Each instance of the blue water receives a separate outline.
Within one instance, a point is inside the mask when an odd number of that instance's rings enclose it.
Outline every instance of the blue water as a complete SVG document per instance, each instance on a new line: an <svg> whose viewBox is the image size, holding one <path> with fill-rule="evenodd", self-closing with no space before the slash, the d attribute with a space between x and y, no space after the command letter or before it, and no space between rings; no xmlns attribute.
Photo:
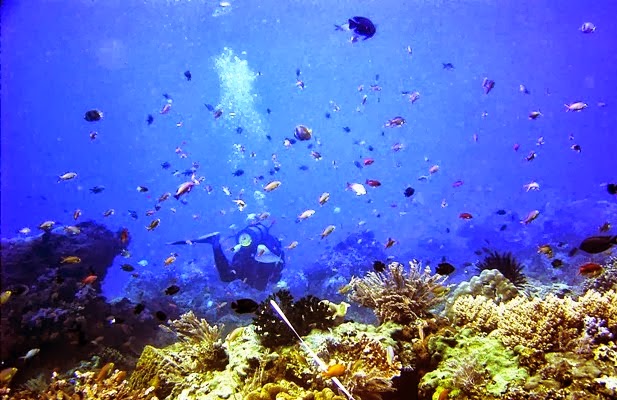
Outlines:
<svg viewBox="0 0 617 400"><path fill-rule="evenodd" d="M576 244L606 221L615 223L615 200L602 185L617 180L616 100L617 30L613 20L617 8L611 1L539 1L385 2L363 1L331 2L232 1L231 7L221 8L216 1L77 1L3 2L1 9L1 233L4 238L17 236L19 230L49 220L71 225L74 210L83 209L82 220L96 220L116 231L126 226L132 237L129 262L148 261L149 276L188 284L201 275L195 294L226 290L215 274L210 246L171 248L164 243L217 230L230 237L247 224L247 214L269 212L273 233L286 245L298 240L298 247L288 251L283 280L296 293L305 293L316 261L349 235L370 229L382 246L389 237L398 242L385 253L400 261L416 258L434 265L445 257L457 267L453 282L475 273L463 265L477 261L481 247L512 252L523 260L532 277L576 281L577 262L591 258L581 255L557 272L536 251L538 244ZM173 192L188 177L172 175L193 165L199 163L196 175L206 180L185 197L186 205L170 197L153 217L144 216L164 192ZM350 34L333 28L355 14L369 17L377 25L377 34L369 40L350 43ZM118 257L102 287L108 298L120 298L132 277L118 267L128 260ZM282 145L298 123L312 128L322 160L314 160L305 142L286 148ZM345 189L348 183L364 183L369 178L383 183L360 197ZM231 97L234 109L215 120L204 104L221 105ZM272 179L283 183L260 202L253 195ZM103 110L103 120L89 123L82 116L89 109ZM402 115L407 123L399 128L383 128L386 120ZM564 103L587 102L583 112L565 112ZM306 209L316 209L314 217L296 224L296 217ZM421 97L413 106L401 91L418 91ZM487 96L481 86L485 76L497 83ZM541 212L528 226L519 222L533 209ZM175 264L165 268L162 263L174 250L180 254ZM165 93L174 99L169 113L161 114ZM589 35L578 28L588 20L599 28ZM59 174L77 172L77 179L57 183ZM330 192L331 200L322 207L316 201L322 192ZM319 234L331 223L337 230L322 241ZM371 157L376 162L359 170L353 163ZM281 170L271 177L273 153L277 156ZM150 233L144 227L157 217L161 225ZM523 185L537 181L541 190L526 192ZM240 197L248 204L241 212L231 200ZM408 185L416 190L411 198L402 195ZM99 184L106 189L95 195L89 189ZM540 110L543 115L530 121L529 112ZM296 69L306 88L296 87ZM233 145L244 145L245 154L238 154ZM524 161L532 150L538 155L533 161ZM464 211L473 215L469 221L458 217ZM240 177L231 175L238 167L246 172ZM391 147L398 142L405 147L396 153ZM102 217L107 209L115 209L114 216ZM380 85L382 91L370 91L370 84ZM434 175L427 172L432 165L440 166ZM136 191L139 185L149 188L147 194ZM190 82L182 74L188 69L193 76ZM149 113L155 118L151 126L145 122ZM442 63L453 63L453 70L443 69ZM129 210L138 211L138 219L130 218ZM519 92L522 83L531 93ZM331 101L341 107L334 113ZM578 143L581 153L570 149Z"/></svg>

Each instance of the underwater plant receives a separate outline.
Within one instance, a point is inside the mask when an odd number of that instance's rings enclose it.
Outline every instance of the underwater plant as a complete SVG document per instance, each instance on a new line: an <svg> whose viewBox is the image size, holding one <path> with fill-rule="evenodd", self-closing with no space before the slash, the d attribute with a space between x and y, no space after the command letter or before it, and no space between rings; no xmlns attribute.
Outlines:
<svg viewBox="0 0 617 400"><path fill-rule="evenodd" d="M442 284L446 277L438 274L431 275L430 268L423 269L418 261L409 262L410 270L406 273L402 264L393 262L382 272L368 272L364 278L352 277L350 284L351 288L350 299L372 309L381 323L391 321L406 325L419 318L430 316L430 310L444 301L445 288Z"/></svg>
<svg viewBox="0 0 617 400"><path fill-rule="evenodd" d="M526 276L522 273L523 267L512 254L513 253L507 252L501 253L497 251L492 251L483 260L476 264L476 268L479 273L486 270L496 269L518 288L522 287L527 281Z"/></svg>

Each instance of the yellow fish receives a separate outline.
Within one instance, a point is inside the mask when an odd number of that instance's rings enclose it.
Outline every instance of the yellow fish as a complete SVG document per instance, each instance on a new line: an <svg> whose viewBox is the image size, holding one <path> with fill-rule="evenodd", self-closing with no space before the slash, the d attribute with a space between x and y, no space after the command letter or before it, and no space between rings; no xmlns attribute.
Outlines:
<svg viewBox="0 0 617 400"><path fill-rule="evenodd" d="M270 192L278 188L282 183L281 181L273 181L264 186L264 190L267 192Z"/></svg>
<svg viewBox="0 0 617 400"><path fill-rule="evenodd" d="M0 296L0 305L5 305L3 304L7 303L10 298L12 293L10 290L7 290L3 292L2 293Z"/></svg>
<svg viewBox="0 0 617 400"><path fill-rule="evenodd" d="M330 225L324 229L320 236L321 236L321 240L322 239L328 236L334 231L336 227L334 225Z"/></svg>
<svg viewBox="0 0 617 400"><path fill-rule="evenodd" d="M149 231L151 231L158 227L160 223L160 219L155 219L145 228Z"/></svg>
<svg viewBox="0 0 617 400"><path fill-rule="evenodd" d="M76 256L69 256L62 258L63 259L59 262L62 264L76 264L81 263L82 259Z"/></svg>

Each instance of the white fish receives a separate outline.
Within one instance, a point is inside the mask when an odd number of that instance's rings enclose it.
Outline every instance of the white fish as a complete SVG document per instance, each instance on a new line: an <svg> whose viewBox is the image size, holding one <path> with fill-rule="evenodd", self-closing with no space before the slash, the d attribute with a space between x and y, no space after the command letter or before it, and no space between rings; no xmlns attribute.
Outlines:
<svg viewBox="0 0 617 400"><path fill-rule="evenodd" d="M255 260L261 263L266 263L266 264L282 262L281 257L273 253L267 246L261 244L257 246L257 251L254 257Z"/></svg>
<svg viewBox="0 0 617 400"><path fill-rule="evenodd" d="M148 261L144 259L143 259L139 261L138 264L139 265L143 267L144 267L148 265Z"/></svg>
<svg viewBox="0 0 617 400"><path fill-rule="evenodd" d="M32 358L37 355L40 351L40 349L38 348L33 348L27 352L25 356L20 357L20 359L24 359L24 361L26 361Z"/></svg>
<svg viewBox="0 0 617 400"><path fill-rule="evenodd" d="M347 188L352 190L357 196L365 195L367 193L366 189L363 184L357 183L348 183L347 186Z"/></svg>

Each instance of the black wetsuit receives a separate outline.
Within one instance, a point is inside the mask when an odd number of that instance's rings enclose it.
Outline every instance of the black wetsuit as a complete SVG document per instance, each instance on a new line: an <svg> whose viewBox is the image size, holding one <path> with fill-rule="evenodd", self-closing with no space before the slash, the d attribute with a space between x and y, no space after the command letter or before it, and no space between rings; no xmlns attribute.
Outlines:
<svg viewBox="0 0 617 400"><path fill-rule="evenodd" d="M249 285L259 290L264 290L269 282L278 282L281 277L281 272L285 265L284 254L282 250L280 241L268 233L264 233L258 240L253 240L249 246L242 246L234 255L230 264L223 251L220 242L216 241L213 245L213 250L216 267L221 280L225 282L230 282L236 279L243 280ZM280 256L281 261L276 263L262 263L255 260L254 258L257 252L257 246L261 244L264 245L273 253Z"/></svg>

